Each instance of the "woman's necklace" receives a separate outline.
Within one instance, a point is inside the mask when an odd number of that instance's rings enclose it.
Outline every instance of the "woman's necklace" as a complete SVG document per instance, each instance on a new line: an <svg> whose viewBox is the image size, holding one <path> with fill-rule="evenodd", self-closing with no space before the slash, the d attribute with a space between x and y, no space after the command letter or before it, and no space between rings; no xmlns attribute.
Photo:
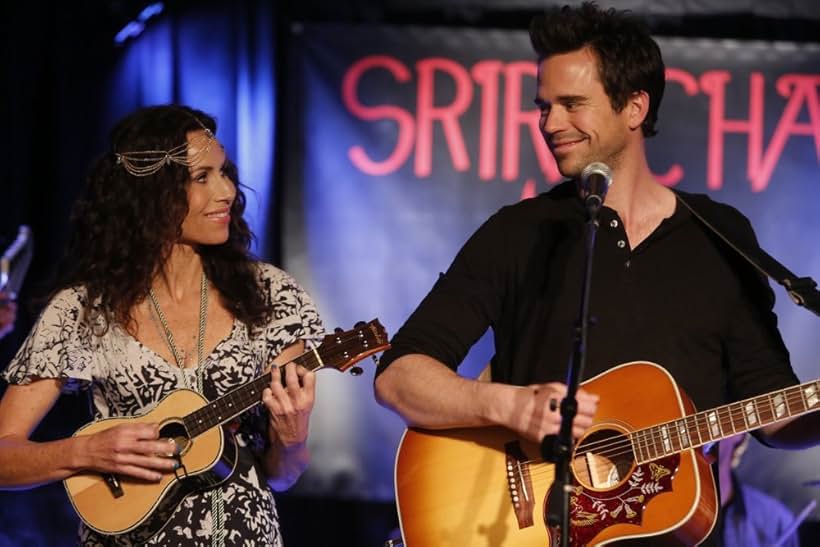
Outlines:
<svg viewBox="0 0 820 547"><path fill-rule="evenodd" d="M185 366L186 356L184 350L181 352L177 347L174 337L152 288L149 288L149 296L155 312L160 321L166 342L179 368L184 370ZM207 278L203 270L201 280L200 300L197 345L197 358L196 369L202 363L207 317L208 287ZM197 373L197 391L201 392L202 388L201 383L201 374ZM187 380L187 376L183 373L184 382L187 387L191 387Z"/></svg>
<svg viewBox="0 0 820 547"><path fill-rule="evenodd" d="M208 288L207 278L203 269L201 280L199 319L197 342L196 387L196 392L203 393L203 352L207 318ZM152 288L149 291L149 296L156 314L160 321L165 338L171 352L178 366L184 385L190 389L194 389L190 384L184 370L186 357L184 350L180 352L177 347L172 333ZM224 543L224 504L221 485L209 491L211 501L212 527L211 543L212 547L222 547Z"/></svg>

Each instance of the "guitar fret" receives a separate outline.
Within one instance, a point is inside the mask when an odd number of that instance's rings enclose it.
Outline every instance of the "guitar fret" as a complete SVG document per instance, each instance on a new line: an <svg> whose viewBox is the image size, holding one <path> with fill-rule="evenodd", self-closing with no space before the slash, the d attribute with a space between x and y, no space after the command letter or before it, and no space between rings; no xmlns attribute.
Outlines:
<svg viewBox="0 0 820 547"><path fill-rule="evenodd" d="M671 452L674 453L681 451L681 444L679 435L678 430L676 426L676 422L675 421L667 423L667 427L669 432Z"/></svg>
<svg viewBox="0 0 820 547"><path fill-rule="evenodd" d="M659 437L657 433L657 428L652 428L649 430L651 435L653 450L653 459L657 459L662 453L662 447L660 452L658 446L660 441Z"/></svg>
<svg viewBox="0 0 820 547"><path fill-rule="evenodd" d="M693 416L687 416L685 419L686 426L688 430L688 435L691 442L691 433L693 429L697 435L697 443L690 443L693 447L702 445L700 434L697 428L696 418Z"/></svg>
<svg viewBox="0 0 820 547"><path fill-rule="evenodd" d="M695 427L698 433L699 444L705 444L713 439L709 435L709 426L706 422L706 418L703 414L699 413L694 415L695 421Z"/></svg>
<svg viewBox="0 0 820 547"><path fill-rule="evenodd" d="M644 461L651 461L651 454L649 450L649 446L648 443L646 430L642 430L639 432L640 438L640 442L642 447L642 451L644 455Z"/></svg>
<svg viewBox="0 0 820 547"><path fill-rule="evenodd" d="M722 431L720 427L720 423L717 417L717 412L711 411L707 413L707 418L709 426L711 436L712 440L722 437Z"/></svg>
<svg viewBox="0 0 820 547"><path fill-rule="evenodd" d="M781 419L782 417L790 415L788 406L786 405L784 397L783 392L778 392L774 397L774 403L775 413L776 419Z"/></svg>
<svg viewBox="0 0 820 547"><path fill-rule="evenodd" d="M682 449L687 448L691 446L691 438L688 431L686 424L686 420L683 419L676 422L679 434L679 438L681 439L680 448Z"/></svg>
<svg viewBox="0 0 820 547"><path fill-rule="evenodd" d="M639 462L637 463L642 463L646 461L646 457L643 452L643 448L641 446L641 431L636 431L632 436L632 445L634 448L637 456L635 459Z"/></svg>
<svg viewBox="0 0 820 547"><path fill-rule="evenodd" d="M803 395L808 409L812 408L817 405L820 401L820 397L818 396L817 383L819 382L815 382L814 385L807 385L801 392Z"/></svg>
<svg viewBox="0 0 820 547"><path fill-rule="evenodd" d="M765 397L769 407L769 414L767 419L763 422L767 424L775 421L776 412L773 401L771 395L764 396Z"/></svg>
<svg viewBox="0 0 820 547"><path fill-rule="evenodd" d="M733 435L737 433L737 428L735 427L734 408L737 405L731 404L727 405L729 424L731 427Z"/></svg>
<svg viewBox="0 0 820 547"><path fill-rule="evenodd" d="M648 441L647 434L644 429L641 433L641 439L643 446L643 450L645 455L644 457L645 461L651 460L651 454L649 450L649 446Z"/></svg>
<svg viewBox="0 0 820 547"><path fill-rule="evenodd" d="M743 414L747 429L752 429L759 420L753 400L744 404L743 409Z"/></svg>
<svg viewBox="0 0 820 547"><path fill-rule="evenodd" d="M809 409L808 408L806 400L805 395L802 389L798 388L798 392L800 396L800 401L799 401L802 405L802 409L799 410L799 412L804 412Z"/></svg>
<svg viewBox="0 0 820 547"><path fill-rule="evenodd" d="M662 448L664 450L664 454L669 454L672 450L671 441L670 443L668 427L664 425L659 428L661 440Z"/></svg>

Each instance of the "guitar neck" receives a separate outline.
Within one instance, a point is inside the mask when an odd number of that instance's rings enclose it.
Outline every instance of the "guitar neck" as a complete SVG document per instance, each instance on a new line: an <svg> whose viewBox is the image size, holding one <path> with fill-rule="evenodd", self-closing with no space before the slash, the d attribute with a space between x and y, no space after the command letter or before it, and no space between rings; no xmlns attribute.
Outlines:
<svg viewBox="0 0 820 547"><path fill-rule="evenodd" d="M637 463L644 463L689 449L698 447L724 439L740 433L756 430L767 425L805 414L820 409L820 380L815 380L806 383L728 404L679 419L629 433Z"/></svg>
<svg viewBox="0 0 820 547"><path fill-rule="evenodd" d="M183 417L183 422L189 434L192 438L212 428L226 423L261 402L262 393L265 388L269 386L272 378L272 372L268 372L231 391L210 403ZM324 366L318 352L314 350L310 350L291 360L294 363L303 366L310 371L316 371Z"/></svg>

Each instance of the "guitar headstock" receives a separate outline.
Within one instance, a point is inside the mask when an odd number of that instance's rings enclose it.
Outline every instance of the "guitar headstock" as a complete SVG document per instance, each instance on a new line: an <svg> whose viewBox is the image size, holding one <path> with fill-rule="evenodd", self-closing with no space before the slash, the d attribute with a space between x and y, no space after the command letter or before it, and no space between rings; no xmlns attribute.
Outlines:
<svg viewBox="0 0 820 547"><path fill-rule="evenodd" d="M344 373L360 360L386 350L390 348L388 332L380 323L378 319L374 319L366 323L360 321L353 329L345 331L338 329L332 334L326 335L316 350L324 367L334 368ZM360 373L361 369L354 367L352 373Z"/></svg>

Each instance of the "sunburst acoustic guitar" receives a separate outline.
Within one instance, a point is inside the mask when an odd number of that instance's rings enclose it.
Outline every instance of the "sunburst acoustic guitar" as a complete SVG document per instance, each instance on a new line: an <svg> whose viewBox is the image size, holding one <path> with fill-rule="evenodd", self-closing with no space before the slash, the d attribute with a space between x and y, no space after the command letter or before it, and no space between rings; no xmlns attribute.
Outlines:
<svg viewBox="0 0 820 547"><path fill-rule="evenodd" d="M210 488L226 480L236 467L237 455L233 434L225 425L237 416L260 403L263 390L272 380L268 372L213 401L209 401L195 391L184 389L177 390L164 397L151 411L139 416L109 418L90 423L77 431L74 435L90 435L124 423L143 422L160 424L160 437L173 438L180 449L178 460L180 466L176 471L167 473L156 483L125 477L88 472L75 474L63 481L72 505L82 520L92 529L105 535L126 535L133 544L141 544L160 531L184 497L194 492ZM360 360L388 348L388 335L378 320L374 319L368 323L360 323L354 329L325 336L319 346L302 354L292 361L314 371L330 367L344 373Z"/></svg>
<svg viewBox="0 0 820 547"><path fill-rule="evenodd" d="M700 447L733 435L820 409L820 379L698 413L666 370L654 363L635 362L621 365L583 383L586 390L601 395L595 422L575 446L571 462L572 481L569 540L572 546L601 545L632 538L649 538L653 545L697 545L708 536L716 521L718 502L710 464ZM504 428L469 428L437 431L407 429L401 441L396 459L395 476L396 499L405 547L541 547L557 544L560 534L546 525L546 504L554 477L554 466L542 460L537 445L520 439Z"/></svg>

